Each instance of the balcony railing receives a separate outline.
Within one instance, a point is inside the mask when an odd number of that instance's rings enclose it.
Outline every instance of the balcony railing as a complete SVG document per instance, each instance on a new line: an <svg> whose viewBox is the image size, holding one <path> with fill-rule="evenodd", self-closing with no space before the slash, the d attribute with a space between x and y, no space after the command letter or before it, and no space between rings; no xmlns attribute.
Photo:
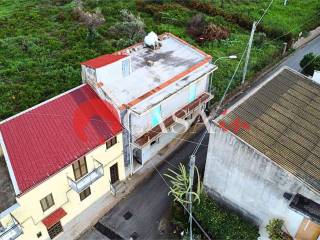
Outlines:
<svg viewBox="0 0 320 240"><path fill-rule="evenodd" d="M188 104L178 111L173 114L175 116L179 118L183 118L186 117L198 109L210 100L211 100L213 96L209 93L205 92L192 102ZM159 136L162 132L162 128L158 125L153 128L138 138L134 142L136 146L141 148L146 144L152 141ZM175 121L172 115L162 122L165 128L171 127L177 123Z"/></svg>
<svg viewBox="0 0 320 240"><path fill-rule="evenodd" d="M12 223L7 226L8 227L1 229L0 227L0 240L13 240L17 238L23 233L21 225L12 217Z"/></svg>
<svg viewBox="0 0 320 240"><path fill-rule="evenodd" d="M75 191L78 193L80 193L96 181L104 175L104 173L103 164L95 160L95 162L99 165L95 169L83 177L76 181L68 177L69 186Z"/></svg>

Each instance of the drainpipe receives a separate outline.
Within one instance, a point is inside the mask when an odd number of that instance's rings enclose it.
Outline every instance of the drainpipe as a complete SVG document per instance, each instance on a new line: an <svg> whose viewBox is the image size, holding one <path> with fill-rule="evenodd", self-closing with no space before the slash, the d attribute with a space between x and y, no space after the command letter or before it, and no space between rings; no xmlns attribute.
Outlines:
<svg viewBox="0 0 320 240"><path fill-rule="evenodd" d="M129 158L130 172L130 176L134 175L133 174L133 157L132 142L131 125L131 115L132 113L130 109L128 107L127 112L123 118L127 117L127 126L125 126L126 130L128 133L128 148Z"/></svg>

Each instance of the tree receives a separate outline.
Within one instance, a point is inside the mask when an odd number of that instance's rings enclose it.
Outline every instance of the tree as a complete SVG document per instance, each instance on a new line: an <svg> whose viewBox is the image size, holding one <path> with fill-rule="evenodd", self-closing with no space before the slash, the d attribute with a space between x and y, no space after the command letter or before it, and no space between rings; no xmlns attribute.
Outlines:
<svg viewBox="0 0 320 240"><path fill-rule="evenodd" d="M320 70L320 55L317 56L312 53L307 53L300 62L300 66L302 69L302 73L306 74L307 75L313 75L315 69L316 70Z"/></svg>
<svg viewBox="0 0 320 240"><path fill-rule="evenodd" d="M120 11L121 21L118 22L109 28L109 31L111 35L115 38L121 40L119 41L123 43L123 45L128 45L140 41L144 38L145 34L145 25L142 19L138 16L136 16L126 9L124 9Z"/></svg>
<svg viewBox="0 0 320 240"><path fill-rule="evenodd" d="M199 172L197 167L195 167L195 168L197 175L197 179L198 181L196 191L194 192L192 188L190 191L189 184L189 174L186 169L185 166L180 163L179 168L179 172L176 172L170 169L169 170L173 175L166 174L164 175L171 179L170 180L172 187L170 187L169 195L171 195L174 197L174 201L182 204L186 204L190 203L188 199L187 198L190 192L193 197L193 202L197 202L200 203L200 194L201 194L203 190L203 186L201 182L200 181L200 177Z"/></svg>
<svg viewBox="0 0 320 240"><path fill-rule="evenodd" d="M86 11L83 9L83 5L81 0L77 0L76 3L76 7L74 8L74 12L78 18L80 22L84 24L88 29L87 39L91 42L91 41L95 39L98 34L97 33L96 29L100 26L105 22L105 18L104 17L99 9L96 9L95 12L90 12Z"/></svg>

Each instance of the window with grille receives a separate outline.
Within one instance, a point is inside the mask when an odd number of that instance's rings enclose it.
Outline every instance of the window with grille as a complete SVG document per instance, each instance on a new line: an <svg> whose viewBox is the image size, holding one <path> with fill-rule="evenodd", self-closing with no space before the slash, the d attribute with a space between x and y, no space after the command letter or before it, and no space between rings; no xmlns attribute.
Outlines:
<svg viewBox="0 0 320 240"><path fill-rule="evenodd" d="M79 179L88 173L86 161L86 158L84 157L82 158L76 162L72 164L74 173L75 180L78 180Z"/></svg>
<svg viewBox="0 0 320 240"><path fill-rule="evenodd" d="M82 201L87 198L87 197L91 195L91 190L89 186L88 188L87 188L79 194L80 198L81 202Z"/></svg>
<svg viewBox="0 0 320 240"><path fill-rule="evenodd" d="M116 136L112 138L108 140L107 139L106 145L106 149L109 149L110 148L117 143L117 137Z"/></svg>
<svg viewBox="0 0 320 240"><path fill-rule="evenodd" d="M41 206L43 211L44 212L54 205L54 200L52 194L47 195L45 198L44 198L41 200L40 201Z"/></svg>
<svg viewBox="0 0 320 240"><path fill-rule="evenodd" d="M63 232L63 229L60 221L58 222L51 227L47 229L48 233L50 237L50 239L53 239L61 233Z"/></svg>

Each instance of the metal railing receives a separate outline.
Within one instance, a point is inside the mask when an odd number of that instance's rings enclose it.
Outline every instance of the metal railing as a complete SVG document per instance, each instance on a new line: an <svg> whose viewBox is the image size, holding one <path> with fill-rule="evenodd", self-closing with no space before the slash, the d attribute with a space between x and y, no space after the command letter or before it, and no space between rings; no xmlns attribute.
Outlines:
<svg viewBox="0 0 320 240"><path fill-rule="evenodd" d="M0 228L0 240L13 240L17 238L22 234L23 234L22 228L20 224L12 217L12 223L7 226L7 227L2 230Z"/></svg>
<svg viewBox="0 0 320 240"><path fill-rule="evenodd" d="M80 193L96 181L104 175L104 173L103 164L96 160L94 160L99 166L97 167L89 173L87 174L83 177L76 181L69 177L67 177L68 179L69 186L75 191L78 193Z"/></svg>

